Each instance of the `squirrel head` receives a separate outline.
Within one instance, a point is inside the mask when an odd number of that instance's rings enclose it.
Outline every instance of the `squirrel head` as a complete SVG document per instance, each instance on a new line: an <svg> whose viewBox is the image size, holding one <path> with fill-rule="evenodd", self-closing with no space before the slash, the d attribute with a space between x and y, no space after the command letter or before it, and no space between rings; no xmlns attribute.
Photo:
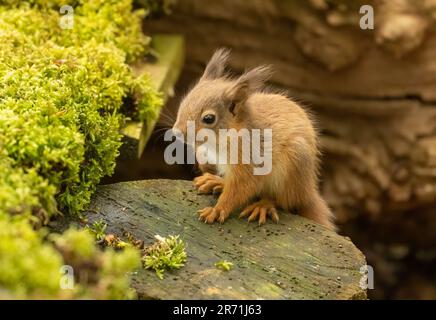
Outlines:
<svg viewBox="0 0 436 320"><path fill-rule="evenodd" d="M225 71L226 66L230 53L228 49L221 48L216 51L208 63L203 74L197 83L190 91L181 102L173 129L184 135L186 134L188 121L194 121L196 132L201 129L205 128L213 130L217 133L219 129L228 129L233 118L237 117L243 110L246 106L246 101L252 94L261 90L271 74L271 69L267 66L260 66L247 71L237 78L231 78Z"/></svg>

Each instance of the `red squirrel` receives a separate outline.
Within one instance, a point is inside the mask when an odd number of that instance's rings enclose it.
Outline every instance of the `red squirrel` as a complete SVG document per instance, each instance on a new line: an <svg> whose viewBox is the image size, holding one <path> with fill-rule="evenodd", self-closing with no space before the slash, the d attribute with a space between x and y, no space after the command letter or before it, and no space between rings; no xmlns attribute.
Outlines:
<svg viewBox="0 0 436 320"><path fill-rule="evenodd" d="M215 165L205 164L199 166L203 174L194 179L194 184L200 194L220 193L216 206L205 208L199 211L199 219L207 223L218 221L222 223L237 209L243 208L239 217L248 217L249 222L258 220L259 224L264 224L268 217L275 222L279 221L278 209L288 210L296 209L298 214L334 230L333 215L320 194L318 187L318 174L319 152L317 144L317 133L309 116L303 108L283 94L267 92L264 87L271 74L270 67L262 66L251 69L237 78L230 77L225 71L230 52L225 49L218 49L208 63L203 74L197 83L181 102L173 129L186 136L188 121L193 121L196 131L205 128L212 130L218 135L219 129L272 129L272 171L265 175L253 175L253 165L239 162L235 164Z"/></svg>

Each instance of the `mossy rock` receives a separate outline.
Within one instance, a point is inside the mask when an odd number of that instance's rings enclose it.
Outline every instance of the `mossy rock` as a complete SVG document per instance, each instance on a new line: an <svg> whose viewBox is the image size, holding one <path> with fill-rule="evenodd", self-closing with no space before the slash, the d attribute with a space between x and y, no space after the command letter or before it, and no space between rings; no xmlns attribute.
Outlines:
<svg viewBox="0 0 436 320"><path fill-rule="evenodd" d="M359 269L366 264L364 256L349 239L338 235L321 226L299 216L282 212L278 225L270 222L260 228L256 223L249 224L244 220L238 220L236 213L222 225L218 224L208 225L198 221L197 210L215 203L216 199L212 196L198 195L190 181L172 180L146 180L99 186L88 214L90 222L102 219L108 224L107 232L119 235L127 232L149 244L153 243L155 234L165 237L169 235L179 235L185 241L188 258L186 265L179 270L165 273L163 281L159 279L153 271L141 270L133 276L133 286L137 291L140 298L155 299L366 299L366 291L360 287L361 274ZM233 268L229 271L224 271L217 268L214 263L225 260L233 263Z"/></svg>
<svg viewBox="0 0 436 320"><path fill-rule="evenodd" d="M157 34L152 37L151 48L156 56L154 61L138 61L132 66L136 75L140 76L145 74L150 76L151 82L155 89L161 92L163 105L174 93L174 87L178 79L183 67L185 51L183 36L172 34ZM120 159L123 160L140 158L152 133L157 121L157 118L150 118L143 121L129 121L122 130L123 138L123 144L120 150Z"/></svg>

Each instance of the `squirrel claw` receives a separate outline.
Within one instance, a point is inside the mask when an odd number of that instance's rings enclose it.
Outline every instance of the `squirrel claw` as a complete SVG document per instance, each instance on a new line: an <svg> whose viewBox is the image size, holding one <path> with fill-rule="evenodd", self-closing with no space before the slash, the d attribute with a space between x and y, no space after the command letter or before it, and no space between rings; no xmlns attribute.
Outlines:
<svg viewBox="0 0 436 320"><path fill-rule="evenodd" d="M219 176L208 173L204 173L202 176L196 177L193 181L195 187L198 191L198 194L212 194L210 193L216 194L221 193L223 188L223 178Z"/></svg>
<svg viewBox="0 0 436 320"><path fill-rule="evenodd" d="M220 223L224 223L224 222L228 216L224 210L211 207L207 207L198 211L200 213L199 220L201 220L205 222L206 223L211 224L216 221L219 221Z"/></svg>
<svg viewBox="0 0 436 320"><path fill-rule="evenodd" d="M219 194L222 192L223 186L224 185L217 185L213 188L212 192L214 195Z"/></svg>
<svg viewBox="0 0 436 320"><path fill-rule="evenodd" d="M239 216L239 218L243 218L248 216L248 222L255 221L257 218L259 225L265 224L268 216L275 222L278 223L279 217L276 209L274 205L275 204L268 200L261 200L250 205L243 210Z"/></svg>

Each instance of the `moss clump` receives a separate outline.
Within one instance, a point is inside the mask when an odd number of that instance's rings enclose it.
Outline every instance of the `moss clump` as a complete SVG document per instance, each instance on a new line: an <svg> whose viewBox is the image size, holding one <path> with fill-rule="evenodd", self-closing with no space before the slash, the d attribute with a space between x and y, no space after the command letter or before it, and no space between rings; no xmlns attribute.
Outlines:
<svg viewBox="0 0 436 320"><path fill-rule="evenodd" d="M121 137L119 131L126 118L121 112L124 101L134 101L129 114L143 120L156 119L161 103L160 96L153 88L147 75L135 78L129 64L147 53L149 40L141 31L141 20L146 11L132 11L132 0L78 0L68 2L74 9L74 24L72 29L62 29L59 24L61 16L58 9L64 2L35 0L26 2L10 0L0 2L0 231L4 233L0 238L0 291L15 297L33 296L64 297L58 286L59 268L71 258L67 253L86 259L102 260L93 271L100 287L111 287L106 297L126 297L125 272L140 259L130 248L119 255L110 251L104 253L97 249L89 232L76 230L57 238L55 242L47 241L44 232L33 230L44 224L59 211L78 215L88 205L92 193L102 177L113 172ZM84 288L66 296L93 295L91 282L83 281ZM122 269L114 270L110 264L117 264ZM122 264L120 260L123 255L129 263ZM99 299L106 296L94 292ZM85 252L92 254L94 258L86 257ZM68 242L71 248L65 249Z"/></svg>
<svg viewBox="0 0 436 320"><path fill-rule="evenodd" d="M65 31L59 27L60 14L42 1L33 1L36 5L25 4L20 6L0 6L0 76L2 80L0 84L0 145L15 167L35 169L48 184L56 187L56 195L60 209L78 213L85 208L96 185L102 177L112 173L120 142L119 130L125 118L120 112L123 101L130 96L135 98L136 114L143 119L155 118L161 103L159 96L152 88L146 75L136 79L127 63L141 57L147 49L148 38L141 33L140 22L143 12L132 13L130 1L95 1L79 1L74 13L74 29ZM46 208L40 203L48 216L54 213L53 208ZM41 202L52 202L47 193Z"/></svg>
<svg viewBox="0 0 436 320"><path fill-rule="evenodd" d="M66 299L82 298L105 299L124 299L136 297L134 293L129 287L129 278L125 275L140 266L140 258L139 251L130 247L120 252L115 252L110 249L103 251L95 246L92 234L87 231L71 228L61 235L50 235L48 241L46 230L35 231L23 217L16 217L12 218L6 215L0 215L0 299L20 298L35 299L47 298ZM70 289L61 287L62 280L65 276L62 272L61 266L68 266L72 268L74 280Z"/></svg>
<svg viewBox="0 0 436 320"><path fill-rule="evenodd" d="M222 260L215 263L215 267L224 271L230 271L233 267L233 263L226 260Z"/></svg>
<svg viewBox="0 0 436 320"><path fill-rule="evenodd" d="M103 241L106 235L105 230L106 232L107 224L102 220L98 220L100 221L96 221L90 225L87 225L85 228L91 232L91 233L97 241Z"/></svg>
<svg viewBox="0 0 436 320"><path fill-rule="evenodd" d="M5 215L0 215L0 287L4 297L0 292L0 298L6 298L10 297L19 298L28 297L34 294L42 297L46 296L49 297L57 295L60 290L59 284L61 275L59 271L63 263L62 256L54 249L52 245L43 242L43 238L40 232L35 232L25 219L16 218L12 219Z"/></svg>
<svg viewBox="0 0 436 320"><path fill-rule="evenodd" d="M185 244L183 240L179 239L179 236L170 236L166 238L156 235L155 237L157 241L153 244L146 246L143 240L136 239L132 234L125 232L122 237L126 239L126 242L119 236L112 234L105 235L106 225L103 220L99 220L86 227L94 237L101 245L110 247L115 249L134 248L141 250L142 254L142 264L145 269L150 269L155 271L157 276L162 280L165 270L171 270L178 269L184 266L187 256L185 249ZM232 264L226 261L227 265Z"/></svg>
<svg viewBox="0 0 436 320"><path fill-rule="evenodd" d="M185 245L183 241L179 239L179 236L171 236L164 238L157 236L156 237L157 242L155 244L145 248L143 252L143 256L142 258L144 269L151 269L155 271L157 276L161 279L163 279L164 270L172 270L182 268L187 258L185 250Z"/></svg>
<svg viewBox="0 0 436 320"><path fill-rule="evenodd" d="M75 278L77 282L71 294L75 297L101 299L123 299L136 297L134 291L129 288L130 284L126 275L130 272L140 267L140 256L139 251L131 247L127 247L122 251L115 251L109 248L103 251L95 246L94 236L86 230L78 230L74 228L70 228L63 235L52 235L51 238L55 246L62 256L65 263L73 268L75 272Z"/></svg>
<svg viewBox="0 0 436 320"><path fill-rule="evenodd" d="M172 10L172 7L176 4L178 0L135 0L135 3L137 6L149 8L150 13L154 16L165 14L170 14Z"/></svg>

